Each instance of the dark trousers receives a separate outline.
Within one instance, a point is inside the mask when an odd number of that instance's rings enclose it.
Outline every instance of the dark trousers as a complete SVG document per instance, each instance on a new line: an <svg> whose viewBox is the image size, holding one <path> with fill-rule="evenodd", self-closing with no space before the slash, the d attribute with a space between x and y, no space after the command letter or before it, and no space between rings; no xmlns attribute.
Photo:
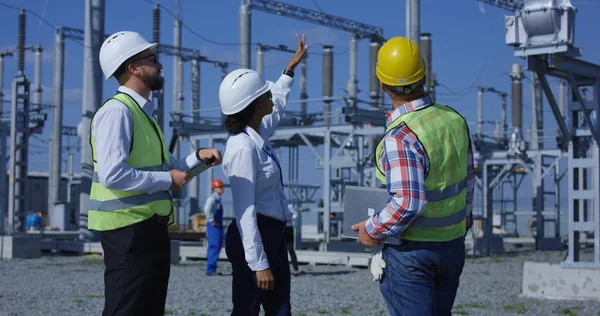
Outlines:
<svg viewBox="0 0 600 316"><path fill-rule="evenodd" d="M267 256L270 268L275 280L275 289L270 291L264 291L258 288L257 284L256 273L249 268L245 258L245 253L236 221L232 222L227 229L225 250L233 270L232 292L233 310L231 315L259 315L261 303L266 316L275 315L280 316L291 315L290 292L290 273L286 247L284 237L285 222L280 221L261 215L257 215L258 228L261 235L264 250Z"/></svg>
<svg viewBox="0 0 600 316"><path fill-rule="evenodd" d="M101 243L104 253L105 271L104 275L105 289L105 305L102 315L164 315L170 269L170 242L167 227L161 219L165 217L154 216L153 218L119 229L100 232Z"/></svg>
<svg viewBox="0 0 600 316"><path fill-rule="evenodd" d="M298 272L298 263L296 254L294 248L294 228L291 226L286 226L285 228L285 232L284 232L286 244L291 260L291 261L294 271Z"/></svg>
<svg viewBox="0 0 600 316"><path fill-rule="evenodd" d="M459 280L465 263L465 246L464 237L446 242L425 242L409 241L399 246L385 245L383 252L383 259L386 263L383 278L380 282L380 289L392 316L413 316L429 315L450 316L459 284Z"/></svg>

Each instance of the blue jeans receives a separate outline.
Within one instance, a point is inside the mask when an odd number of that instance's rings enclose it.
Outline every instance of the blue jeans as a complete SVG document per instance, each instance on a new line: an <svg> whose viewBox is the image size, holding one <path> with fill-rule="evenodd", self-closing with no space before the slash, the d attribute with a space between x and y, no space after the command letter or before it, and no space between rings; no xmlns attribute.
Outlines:
<svg viewBox="0 0 600 316"><path fill-rule="evenodd" d="M420 316L433 315L450 315L459 284L459 279L465 263L465 250L464 237L446 242L426 242L404 241L401 246L385 245L383 252L383 258L386 263L383 277L380 283L380 289L392 316L401 315L416 315Z"/></svg>
<svg viewBox="0 0 600 316"><path fill-rule="evenodd" d="M212 223L206 223L206 234L208 239L207 260L206 270L206 274L208 274L216 272L218 259L221 251L223 235L223 231L222 222L221 222L219 227L212 226Z"/></svg>

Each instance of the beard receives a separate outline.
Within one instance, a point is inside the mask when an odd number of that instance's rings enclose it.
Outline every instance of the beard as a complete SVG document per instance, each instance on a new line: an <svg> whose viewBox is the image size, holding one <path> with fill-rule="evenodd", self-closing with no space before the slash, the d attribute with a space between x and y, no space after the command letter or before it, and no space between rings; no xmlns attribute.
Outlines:
<svg viewBox="0 0 600 316"><path fill-rule="evenodd" d="M157 73L153 75L145 76L142 78L142 81L147 87L153 91L161 90L162 89L164 84L164 80L158 71Z"/></svg>

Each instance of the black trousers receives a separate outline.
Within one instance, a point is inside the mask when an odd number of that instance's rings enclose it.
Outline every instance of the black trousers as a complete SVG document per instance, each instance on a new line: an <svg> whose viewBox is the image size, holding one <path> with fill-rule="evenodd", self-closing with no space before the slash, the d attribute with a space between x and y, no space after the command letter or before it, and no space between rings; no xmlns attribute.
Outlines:
<svg viewBox="0 0 600 316"><path fill-rule="evenodd" d="M294 227L292 226L287 226L286 225L284 234L285 236L286 244L291 260L292 265L295 272L299 271L298 270L298 263L296 254L294 248Z"/></svg>
<svg viewBox="0 0 600 316"><path fill-rule="evenodd" d="M163 217L156 216L136 224L115 230L99 232L104 254L105 271L104 275L105 289L105 304L102 316L115 315L164 315L166 297L170 272L170 242L167 227Z"/></svg>
<svg viewBox="0 0 600 316"><path fill-rule="evenodd" d="M277 220L258 214L257 219L258 228L261 235L264 250L267 256L270 268L275 280L275 290L267 291L259 289L257 285L256 273L250 269L245 259L245 254L240 234L235 220L229 225L226 235L226 253L231 264L233 272L232 291L233 310L231 315L259 315L262 304L266 316L276 315L278 316L291 315L290 292L290 272L284 235L285 222Z"/></svg>

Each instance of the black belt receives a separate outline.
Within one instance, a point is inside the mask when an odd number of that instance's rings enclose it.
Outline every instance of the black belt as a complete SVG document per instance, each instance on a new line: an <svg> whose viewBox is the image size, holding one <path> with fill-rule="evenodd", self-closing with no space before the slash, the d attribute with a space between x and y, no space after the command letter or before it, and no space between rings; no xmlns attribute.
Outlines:
<svg viewBox="0 0 600 316"><path fill-rule="evenodd" d="M166 227L169 226L170 220L170 215L164 216L156 215L156 214L151 217L151 218L154 222L158 224Z"/></svg>

